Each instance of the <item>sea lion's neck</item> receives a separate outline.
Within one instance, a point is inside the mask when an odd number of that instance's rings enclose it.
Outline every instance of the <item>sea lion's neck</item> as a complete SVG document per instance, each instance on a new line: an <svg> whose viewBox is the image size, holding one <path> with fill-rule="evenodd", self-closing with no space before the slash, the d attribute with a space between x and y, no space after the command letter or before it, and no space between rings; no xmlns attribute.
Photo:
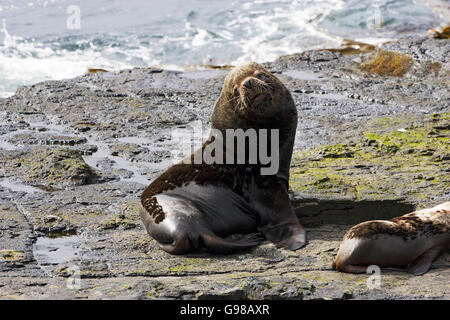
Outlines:
<svg viewBox="0 0 450 320"><path fill-rule="evenodd" d="M289 182L289 169L295 137L297 119L297 115L287 113L267 120L263 123L252 123L235 121L233 126L221 127L212 127L209 138L202 148L207 154L213 146L216 150L213 155L223 161L222 164L242 164L255 165L264 168L261 174L270 175L275 175ZM217 148L221 148L223 157L216 153Z"/></svg>
<svg viewBox="0 0 450 320"><path fill-rule="evenodd" d="M251 136L251 130L256 131L257 142L246 143L245 150L252 151L255 144L258 148L258 154L260 149L278 151L278 170L272 174L288 181L290 164L294 143L297 124L297 112L295 104L289 91L282 83L261 67L253 66L250 71L245 68L237 69L225 79L225 83L221 93L214 107L211 117L211 132L210 141L214 135L214 131L220 131L225 155L237 158L243 156L239 154L239 149L226 149L227 145L234 141L235 137L227 137L227 130L241 130ZM255 104L246 104L238 99L235 90L241 98L242 81L255 74L255 69L265 73L268 80L270 94L266 95L263 100L256 100ZM264 128L269 133L266 139L262 136ZM264 166L264 161L259 161L258 165ZM244 72L248 73L247 78L240 73ZM250 160L246 152L244 159ZM271 139L276 133L277 139ZM245 88L251 90L253 86Z"/></svg>

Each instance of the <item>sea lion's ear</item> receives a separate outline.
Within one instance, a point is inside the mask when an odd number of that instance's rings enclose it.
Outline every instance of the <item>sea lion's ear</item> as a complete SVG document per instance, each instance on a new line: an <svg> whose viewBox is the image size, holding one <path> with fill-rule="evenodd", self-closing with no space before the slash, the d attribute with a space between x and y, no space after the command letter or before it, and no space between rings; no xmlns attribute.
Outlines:
<svg viewBox="0 0 450 320"><path fill-rule="evenodd" d="M221 93L215 103L213 110L210 117L210 121L212 125L212 127L220 126L220 122L223 121L222 110L230 100L231 99L227 98L225 90L223 89Z"/></svg>

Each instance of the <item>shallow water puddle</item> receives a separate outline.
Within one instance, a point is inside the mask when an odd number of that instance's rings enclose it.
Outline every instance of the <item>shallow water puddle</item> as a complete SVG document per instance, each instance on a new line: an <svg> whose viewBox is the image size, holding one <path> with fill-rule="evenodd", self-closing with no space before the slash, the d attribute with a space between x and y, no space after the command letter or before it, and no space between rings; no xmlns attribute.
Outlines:
<svg viewBox="0 0 450 320"><path fill-rule="evenodd" d="M225 75L229 72L228 71L220 70L203 70L199 71L195 71L185 72L181 74L184 77L190 79L198 80L203 79L209 79L214 78Z"/></svg>
<svg viewBox="0 0 450 320"><path fill-rule="evenodd" d="M15 150L20 149L24 146L17 146L7 141L17 134L36 134L36 130L40 128L45 128L45 135L63 135L69 138L73 137L79 138L81 137L86 139L86 143L97 146L98 150L89 155L83 155L83 159L90 166L96 169L98 161L106 159L112 160L114 169L126 169L133 173L130 178L121 178L121 180L126 181L136 182L144 185L148 185L149 181L147 177L139 173L143 167L156 171L160 171L168 168L172 163L172 159L166 159L160 162L155 163L149 162L142 162L136 163L119 156L113 156L107 143L101 141L91 135L85 134L81 134L74 136L70 134L70 129L62 125L55 124L50 121L29 121L30 128L18 130L2 135L0 139L0 149L9 150ZM152 151L163 151L166 149L153 146L153 141L144 137L131 136L116 139L123 143L136 143ZM13 191L22 191L27 193L38 192L42 192L43 190L4 179L0 181L0 185Z"/></svg>
<svg viewBox="0 0 450 320"><path fill-rule="evenodd" d="M41 189L36 187L30 186L25 184L12 181L11 180L7 178L2 178L4 179L0 179L0 186L1 186L10 190L14 192L23 192L30 193L43 192L45 191Z"/></svg>
<svg viewBox="0 0 450 320"><path fill-rule="evenodd" d="M283 72L283 74L289 76L289 77L301 80L323 80L326 78L322 75L317 73L308 72L300 70L291 70Z"/></svg>
<svg viewBox="0 0 450 320"><path fill-rule="evenodd" d="M82 249L80 247L81 241L82 241L80 237L76 235L69 235L71 236L49 237L38 237L36 241L33 246L33 254L37 262L42 266L56 265L67 262L79 257Z"/></svg>
<svg viewBox="0 0 450 320"><path fill-rule="evenodd" d="M130 178L123 178L120 180L127 181L137 182L141 184L148 185L149 181L147 177L138 172L144 167L158 171L165 170L173 164L171 158L163 160L159 162L134 162L119 156L113 156L107 143L99 141L92 137L86 136L89 143L96 145L99 149L91 155L82 156L86 163L92 167L97 167L97 162L101 160L108 159L113 161L114 163L113 167L117 169L125 169L133 172L133 176ZM165 149L161 147L152 147L153 141L144 137L130 136L116 139L120 142L125 143L134 143L152 151L164 151Z"/></svg>
<svg viewBox="0 0 450 320"><path fill-rule="evenodd" d="M2 149L10 151L20 149L17 146L6 141L6 140L7 139L3 140L5 138L2 137L1 141L0 139L0 149Z"/></svg>
<svg viewBox="0 0 450 320"><path fill-rule="evenodd" d="M323 99L336 100L351 100L351 99L343 95L333 93L317 94L313 93L309 95L315 98Z"/></svg>
<svg viewBox="0 0 450 320"><path fill-rule="evenodd" d="M97 168L97 163L101 160L108 159L114 161L113 167L117 169L124 169L129 170L133 172L132 178L121 179L127 181L131 181L140 183L146 185L148 184L148 179L144 176L139 173L139 164L130 161L118 156L113 156L107 144L93 139L91 138L90 142L98 147L97 151L90 155L84 155L83 158L86 163L93 168Z"/></svg>

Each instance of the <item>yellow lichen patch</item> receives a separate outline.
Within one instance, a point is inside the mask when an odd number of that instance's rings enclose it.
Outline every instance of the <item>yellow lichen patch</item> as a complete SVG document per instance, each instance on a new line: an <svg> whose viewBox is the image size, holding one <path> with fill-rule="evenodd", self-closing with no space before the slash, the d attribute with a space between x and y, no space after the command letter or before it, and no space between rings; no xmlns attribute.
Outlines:
<svg viewBox="0 0 450 320"><path fill-rule="evenodd" d="M180 273L187 272L191 272L196 271L196 270L193 265L185 264L177 264L179 265L169 267L168 270L171 272Z"/></svg>
<svg viewBox="0 0 450 320"><path fill-rule="evenodd" d="M425 66L425 69L429 72L427 73L432 73L435 75L433 76L438 76L440 69L441 71L442 65L440 62L434 62L428 61Z"/></svg>
<svg viewBox="0 0 450 320"><path fill-rule="evenodd" d="M23 258L24 254L22 251L8 250L0 250L0 261L17 261Z"/></svg>
<svg viewBox="0 0 450 320"><path fill-rule="evenodd" d="M445 26L447 27L442 28L442 31L439 31L435 29L432 29L427 32L427 35L431 35L435 38L440 39L446 39L450 38L450 26Z"/></svg>
<svg viewBox="0 0 450 320"><path fill-rule="evenodd" d="M101 226L105 229L115 229L120 227L125 230L134 228L137 226L138 222L136 222L132 221L125 216L123 215L118 215L107 219L101 222Z"/></svg>
<svg viewBox="0 0 450 320"><path fill-rule="evenodd" d="M413 62L412 58L408 55L394 52L390 51L385 51L380 49L367 60L359 65L359 69L382 76L403 76L409 68Z"/></svg>
<svg viewBox="0 0 450 320"><path fill-rule="evenodd" d="M102 73L107 72L109 71L101 68L88 68L88 73L93 74L98 73Z"/></svg>
<svg viewBox="0 0 450 320"><path fill-rule="evenodd" d="M128 218L133 221L137 223L140 222L140 216L139 211L141 207L141 205L140 201L132 200L133 201L128 201L120 204L120 208L122 213Z"/></svg>

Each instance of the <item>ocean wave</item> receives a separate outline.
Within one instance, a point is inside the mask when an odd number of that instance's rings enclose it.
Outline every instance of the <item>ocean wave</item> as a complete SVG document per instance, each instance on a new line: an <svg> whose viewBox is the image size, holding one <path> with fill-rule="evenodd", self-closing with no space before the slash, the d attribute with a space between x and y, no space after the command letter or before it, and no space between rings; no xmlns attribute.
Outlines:
<svg viewBox="0 0 450 320"><path fill-rule="evenodd" d="M312 49L338 46L343 38L361 39L377 44L405 32L404 25L414 32L427 28L436 17L410 0L389 1L385 0L364 1L348 0L248 0L225 3L218 0L210 0L207 7L202 0L184 2L166 0L164 4L152 4L139 0L129 0L126 4L118 0L100 1L95 4L86 0L75 1L81 7L82 21L80 30L55 29L54 24L64 25L65 21L61 17L70 1L66 0L45 1L17 0L8 6L0 6L0 12L4 18L2 27L3 41L0 47L0 96L10 96L19 86L31 84L45 80L58 80L82 75L90 68L102 68L112 71L139 66L160 66L173 69L193 68L208 65L227 65L253 61L262 62L274 60L281 55ZM6 23L14 27L10 33ZM34 20L25 22L23 16Z"/></svg>

